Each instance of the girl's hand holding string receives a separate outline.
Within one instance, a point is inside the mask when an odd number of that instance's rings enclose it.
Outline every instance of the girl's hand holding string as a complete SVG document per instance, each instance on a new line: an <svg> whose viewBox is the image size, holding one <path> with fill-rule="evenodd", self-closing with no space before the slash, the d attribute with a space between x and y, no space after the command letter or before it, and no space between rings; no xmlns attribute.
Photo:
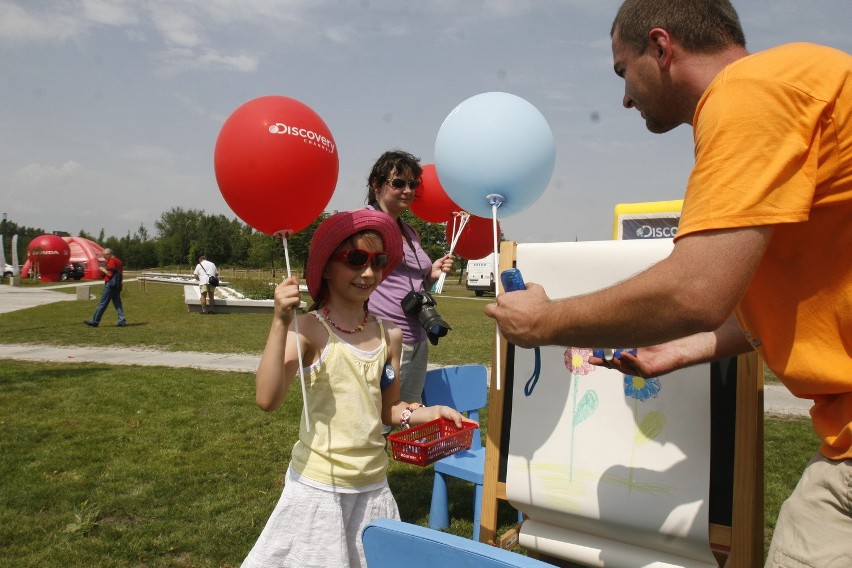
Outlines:
<svg viewBox="0 0 852 568"><path fill-rule="evenodd" d="M301 301L299 290L298 278L294 276L287 278L277 285L274 292L274 313L276 318L280 318L282 322L288 325L292 322L294 315L294 308L299 306Z"/></svg>
<svg viewBox="0 0 852 568"><path fill-rule="evenodd" d="M256 404L265 411L273 411L280 407L289 388L290 381L296 376L298 367L297 348L298 341L288 342L289 327L294 317L294 308L300 304L300 299L298 281L297 277L289 277L277 285L274 292L274 313L266 344L256 374Z"/></svg>

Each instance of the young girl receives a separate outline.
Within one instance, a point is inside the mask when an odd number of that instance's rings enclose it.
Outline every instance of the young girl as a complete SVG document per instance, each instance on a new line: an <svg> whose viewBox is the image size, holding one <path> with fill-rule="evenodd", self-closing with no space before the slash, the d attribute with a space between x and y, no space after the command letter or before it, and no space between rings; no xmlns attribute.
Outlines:
<svg viewBox="0 0 852 568"><path fill-rule="evenodd" d="M444 416L461 427L463 417L447 406L424 407L399 400L399 381L395 379L383 391L380 387L384 366L389 362L398 377L402 338L400 329L369 314L366 300L402 257L400 230L388 215L370 209L334 214L319 225L310 244L306 276L308 290L314 302L308 314L299 316L298 325L311 431L307 431L303 414L298 439L293 449L282 495L259 539L241 566L324 567L366 567L360 533L373 518L399 519L399 512L385 477L388 461L381 423L416 425ZM256 375L256 402L265 412L278 409L299 369L293 309L300 302L297 278L290 277L276 287L273 321Z"/></svg>

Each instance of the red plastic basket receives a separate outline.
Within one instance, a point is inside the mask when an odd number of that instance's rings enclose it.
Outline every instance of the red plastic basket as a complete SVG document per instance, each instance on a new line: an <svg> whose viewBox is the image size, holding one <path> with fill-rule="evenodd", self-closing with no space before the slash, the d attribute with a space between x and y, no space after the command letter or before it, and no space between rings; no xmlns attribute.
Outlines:
<svg viewBox="0 0 852 568"><path fill-rule="evenodd" d="M393 456L396 461L406 462L421 466L429 465L443 458L462 450L470 449L473 433L476 429L476 425L471 422L463 422L461 429L457 428L454 422L443 417L435 420L388 435L388 439L391 443Z"/></svg>

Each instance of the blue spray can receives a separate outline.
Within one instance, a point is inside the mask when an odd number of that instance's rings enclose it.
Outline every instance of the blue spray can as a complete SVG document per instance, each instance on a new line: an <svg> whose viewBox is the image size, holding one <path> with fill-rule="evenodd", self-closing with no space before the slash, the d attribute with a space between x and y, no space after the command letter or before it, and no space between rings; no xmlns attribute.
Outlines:
<svg viewBox="0 0 852 568"><path fill-rule="evenodd" d="M616 348L618 349L607 348L603 349L593 349L592 353L595 357L609 361L615 358L620 358L624 352L630 353L630 354L635 356L638 350L634 348Z"/></svg>

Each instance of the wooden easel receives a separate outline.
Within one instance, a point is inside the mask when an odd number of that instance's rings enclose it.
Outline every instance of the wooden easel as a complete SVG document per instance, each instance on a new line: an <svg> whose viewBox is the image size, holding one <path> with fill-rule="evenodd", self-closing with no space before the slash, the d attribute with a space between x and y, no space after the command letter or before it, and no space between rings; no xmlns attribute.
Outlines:
<svg viewBox="0 0 852 568"><path fill-rule="evenodd" d="M763 527L764 523L763 472L763 365L755 352L737 357L736 407L733 458L733 493L731 497L731 525L710 524L710 543L719 565L733 568L759 566L763 565ZM512 373L507 373L509 346L501 337L501 390L496 390L496 377L490 377L489 408L480 538L482 542L500 546L513 539L511 535L497 538L497 513L499 501L507 501L505 478L505 457L508 452L508 436L511 414ZM517 243L505 240L500 247L500 272L515 265ZM492 360L492 373L496 366L496 361Z"/></svg>

